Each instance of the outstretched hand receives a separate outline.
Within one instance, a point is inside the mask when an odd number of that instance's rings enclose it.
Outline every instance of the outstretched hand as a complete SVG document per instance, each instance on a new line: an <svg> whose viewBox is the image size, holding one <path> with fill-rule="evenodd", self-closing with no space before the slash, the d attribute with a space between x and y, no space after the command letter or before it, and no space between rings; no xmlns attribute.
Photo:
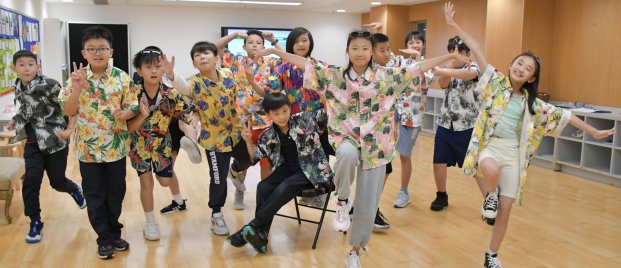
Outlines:
<svg viewBox="0 0 621 268"><path fill-rule="evenodd" d="M254 143L252 141L252 133L249 126L251 122L242 122L242 131L241 133L242 137L246 142L246 143L250 144Z"/></svg>
<svg viewBox="0 0 621 268"><path fill-rule="evenodd" d="M610 129L606 130L599 130L597 131L593 134L592 135L593 138L600 140L615 134L615 130L613 129Z"/></svg>
<svg viewBox="0 0 621 268"><path fill-rule="evenodd" d="M175 56L171 56L170 62L168 59L166 55L167 54L162 54L162 56L160 56L160 67L167 76L169 79L174 80L174 72L175 60Z"/></svg>
<svg viewBox="0 0 621 268"><path fill-rule="evenodd" d="M372 33L378 33L383 26L382 23L378 22L372 22L368 24L363 24L362 26L370 29Z"/></svg>
<svg viewBox="0 0 621 268"><path fill-rule="evenodd" d="M454 6L451 2L447 2L444 6L444 10L445 20L448 25L452 26L456 25L456 22L454 20L454 15L455 13Z"/></svg>

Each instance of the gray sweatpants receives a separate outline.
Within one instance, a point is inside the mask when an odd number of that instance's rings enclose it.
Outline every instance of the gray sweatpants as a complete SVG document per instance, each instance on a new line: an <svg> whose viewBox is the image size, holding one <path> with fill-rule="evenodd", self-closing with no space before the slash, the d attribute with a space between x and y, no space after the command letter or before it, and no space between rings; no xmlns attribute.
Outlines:
<svg viewBox="0 0 621 268"><path fill-rule="evenodd" d="M357 172L357 178L352 229L349 240L350 244L355 247L363 247L367 245L369 241L373 227L374 221L380 198L385 174L385 165L373 169L363 170L361 162L359 149L347 141L341 144L336 150L336 161L334 166L336 190L338 198L343 199L349 198L351 185L356 178L356 170Z"/></svg>

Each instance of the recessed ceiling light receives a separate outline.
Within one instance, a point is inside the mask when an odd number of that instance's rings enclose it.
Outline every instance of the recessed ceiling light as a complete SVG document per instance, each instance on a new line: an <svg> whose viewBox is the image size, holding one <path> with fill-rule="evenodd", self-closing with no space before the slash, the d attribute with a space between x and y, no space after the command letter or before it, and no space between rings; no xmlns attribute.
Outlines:
<svg viewBox="0 0 621 268"><path fill-rule="evenodd" d="M280 5L297 6L303 4L300 2L280 2L258 1L254 1L234 0L176 0L179 2L199 2L220 3L241 4L249 4L270 5Z"/></svg>
<svg viewBox="0 0 621 268"><path fill-rule="evenodd" d="M340 13L344 13L347 11L343 9L339 9L337 10L336 11L336 12Z"/></svg>
<svg viewBox="0 0 621 268"><path fill-rule="evenodd" d="M372 2L369 4L374 5L380 5L383 3L379 2Z"/></svg>
<svg viewBox="0 0 621 268"><path fill-rule="evenodd" d="M62 0L62 2L72 2L75 0Z"/></svg>

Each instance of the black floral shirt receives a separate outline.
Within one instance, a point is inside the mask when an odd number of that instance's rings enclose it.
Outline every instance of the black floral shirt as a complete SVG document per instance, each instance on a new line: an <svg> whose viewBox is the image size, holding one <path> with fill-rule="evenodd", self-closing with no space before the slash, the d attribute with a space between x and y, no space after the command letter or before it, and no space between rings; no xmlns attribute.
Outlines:
<svg viewBox="0 0 621 268"><path fill-rule="evenodd" d="M40 150L49 154L62 150L67 147L67 141L60 139L58 136L60 132L65 130L67 126L67 122L60 105L58 101L58 95L61 89L61 84L56 80L43 76L38 76L25 87L18 78L16 81L15 104L19 103L19 108L13 119L16 131L20 137L25 137L25 127L29 122L35 132L36 140Z"/></svg>
<svg viewBox="0 0 621 268"><path fill-rule="evenodd" d="M470 66L466 65L462 68L471 68L475 70L477 74L477 78L470 80L466 80L451 78L449 85L445 90L445 96L437 122L438 125L444 128L449 129L453 128L456 131L461 131L473 128L478 116L479 108L480 110L482 96L479 96L475 90L478 80L481 75L479 68L476 62L471 61Z"/></svg>

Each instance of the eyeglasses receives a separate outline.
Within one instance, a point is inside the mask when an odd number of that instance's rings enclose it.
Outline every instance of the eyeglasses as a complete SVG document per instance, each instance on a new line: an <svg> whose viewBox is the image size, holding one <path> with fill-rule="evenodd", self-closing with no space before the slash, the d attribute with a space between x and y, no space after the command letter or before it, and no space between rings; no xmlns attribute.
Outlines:
<svg viewBox="0 0 621 268"><path fill-rule="evenodd" d="M533 58L537 61L539 65L543 65L543 63L542 59L533 52L529 50L523 51L521 55L525 55L529 56Z"/></svg>
<svg viewBox="0 0 621 268"><path fill-rule="evenodd" d="M105 48L89 48L83 49L86 51L91 54L95 54L99 52L104 53L105 53L111 50L111 48L103 47Z"/></svg>
<svg viewBox="0 0 621 268"><path fill-rule="evenodd" d="M153 54L151 53L159 55L163 54L159 51L155 50L145 50L141 51L141 54L145 55L149 54Z"/></svg>
<svg viewBox="0 0 621 268"><path fill-rule="evenodd" d="M371 33L368 31L354 31L349 34L349 37L354 38L369 38L371 37Z"/></svg>

